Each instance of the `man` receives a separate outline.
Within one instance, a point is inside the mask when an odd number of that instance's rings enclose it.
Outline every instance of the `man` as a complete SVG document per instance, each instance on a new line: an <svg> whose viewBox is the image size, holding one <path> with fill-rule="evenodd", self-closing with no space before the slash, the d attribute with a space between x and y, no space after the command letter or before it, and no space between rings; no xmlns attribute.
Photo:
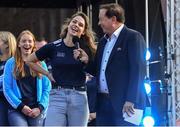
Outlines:
<svg viewBox="0 0 180 127"><path fill-rule="evenodd" d="M47 44L47 41L43 38L40 39L42 40L36 41L36 46L37 50L41 48L42 47Z"/></svg>
<svg viewBox="0 0 180 127"><path fill-rule="evenodd" d="M99 23L98 23L101 27L105 35L100 41L98 45L97 51L94 64L94 68L96 68L95 72L97 80L98 86L97 103L97 107L96 111L97 115L96 121L97 125L101 126L118 126L133 125L124 121L123 114L126 113L129 117L134 113L134 108L144 109L146 102L146 95L143 82L145 75L146 71L145 52L145 42L141 34L134 30L127 28L124 24L125 20L124 11L120 5L111 3L113 4L105 4L100 6L99 17Z"/></svg>

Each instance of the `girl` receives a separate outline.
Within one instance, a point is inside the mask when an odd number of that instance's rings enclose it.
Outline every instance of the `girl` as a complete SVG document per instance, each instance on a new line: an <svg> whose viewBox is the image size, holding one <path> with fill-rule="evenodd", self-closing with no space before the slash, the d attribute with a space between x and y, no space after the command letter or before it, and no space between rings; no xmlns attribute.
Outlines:
<svg viewBox="0 0 180 127"><path fill-rule="evenodd" d="M32 68L44 75L48 76L51 80L55 82L56 86L55 86L51 93L50 100L50 105L46 121L46 125L63 126L87 126L89 111L88 106L86 89L85 82L86 76L84 70L86 64L93 58L96 48L94 42L94 38L92 30L90 28L88 18L83 12L79 12L75 14L69 19L68 19L63 28L61 35L61 39L46 45L28 57L26 61ZM52 75L48 72L38 66L35 62L40 61L46 59L47 57L50 61L52 66ZM80 39L73 40L74 35L75 37Z"/></svg>
<svg viewBox="0 0 180 127"><path fill-rule="evenodd" d="M11 106L11 107L8 112L9 125L13 126L42 126L43 124L44 119L46 110L48 106L49 95L51 83L50 85L50 82L46 76L42 76L38 73L31 70L24 62L25 58L35 51L35 37L30 31L26 30L22 32L21 32L18 38L17 39L17 46L16 50L15 57L9 59L5 65L4 75L4 82L3 87L5 96ZM47 68L44 62L40 63L37 64L39 64L46 70L48 69Z"/></svg>
<svg viewBox="0 0 180 127"><path fill-rule="evenodd" d="M6 62L10 57L14 56L16 47L16 40L13 34L7 31L0 31L0 126L8 126L8 118L7 114L8 110L8 103L3 93L3 87L2 89L3 83L3 76L4 66Z"/></svg>

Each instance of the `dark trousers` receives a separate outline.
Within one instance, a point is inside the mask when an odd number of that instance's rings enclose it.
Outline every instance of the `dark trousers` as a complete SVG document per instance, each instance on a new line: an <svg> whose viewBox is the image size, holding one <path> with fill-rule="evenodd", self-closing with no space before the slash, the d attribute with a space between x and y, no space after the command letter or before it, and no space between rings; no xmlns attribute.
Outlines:
<svg viewBox="0 0 180 127"><path fill-rule="evenodd" d="M88 126L95 126L96 124L96 119L94 119L88 123Z"/></svg>
<svg viewBox="0 0 180 127"><path fill-rule="evenodd" d="M0 126L8 126L8 104L6 100L0 98L1 99L0 102Z"/></svg>
<svg viewBox="0 0 180 127"><path fill-rule="evenodd" d="M132 124L125 121L124 120L122 116L122 113L119 113L115 112L114 108L113 107L109 96L101 94L98 94L97 103L96 125L99 126L136 126ZM121 110L121 109L122 108L118 109Z"/></svg>

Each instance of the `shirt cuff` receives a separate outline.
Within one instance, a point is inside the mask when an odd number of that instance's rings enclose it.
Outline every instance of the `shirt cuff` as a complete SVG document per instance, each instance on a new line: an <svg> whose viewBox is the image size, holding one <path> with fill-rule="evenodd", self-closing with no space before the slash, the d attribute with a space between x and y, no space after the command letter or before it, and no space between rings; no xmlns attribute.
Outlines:
<svg viewBox="0 0 180 127"><path fill-rule="evenodd" d="M23 107L26 105L21 102L18 106L17 109L18 110L21 112L23 108Z"/></svg>
<svg viewBox="0 0 180 127"><path fill-rule="evenodd" d="M41 113L44 109L43 105L42 104L38 104L38 107L40 110Z"/></svg>

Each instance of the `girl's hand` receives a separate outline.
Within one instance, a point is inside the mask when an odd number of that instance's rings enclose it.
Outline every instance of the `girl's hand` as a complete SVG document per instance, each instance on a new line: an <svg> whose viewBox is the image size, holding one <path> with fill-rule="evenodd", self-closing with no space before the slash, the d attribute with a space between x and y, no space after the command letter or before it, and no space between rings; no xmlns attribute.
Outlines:
<svg viewBox="0 0 180 127"><path fill-rule="evenodd" d="M32 110L29 106L25 105L22 110L22 113L28 116L31 114Z"/></svg>
<svg viewBox="0 0 180 127"><path fill-rule="evenodd" d="M33 108L31 114L30 112L29 117L35 118L40 115L40 109L38 108Z"/></svg>
<svg viewBox="0 0 180 127"><path fill-rule="evenodd" d="M73 51L74 57L76 60L79 60L84 63L87 64L89 60L89 58L85 51L83 49L79 48L80 49L76 49Z"/></svg>
<svg viewBox="0 0 180 127"><path fill-rule="evenodd" d="M46 75L49 79L51 81L55 83L56 82L54 78L51 73L48 72Z"/></svg>

